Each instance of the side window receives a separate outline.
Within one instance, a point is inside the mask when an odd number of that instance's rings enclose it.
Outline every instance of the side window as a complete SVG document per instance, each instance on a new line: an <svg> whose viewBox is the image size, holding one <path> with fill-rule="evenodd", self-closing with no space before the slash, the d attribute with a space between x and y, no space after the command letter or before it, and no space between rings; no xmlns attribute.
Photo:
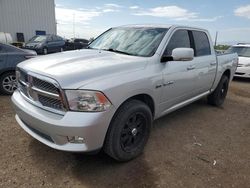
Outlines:
<svg viewBox="0 0 250 188"><path fill-rule="evenodd" d="M196 56L200 56L211 55L211 52L209 40L206 33L204 32L196 31L192 31L194 39L195 46Z"/></svg>
<svg viewBox="0 0 250 188"><path fill-rule="evenodd" d="M0 53L4 53L4 50L2 46L0 44Z"/></svg>
<svg viewBox="0 0 250 188"><path fill-rule="evenodd" d="M48 36L47 39L48 42L52 42L53 40L52 36Z"/></svg>
<svg viewBox="0 0 250 188"><path fill-rule="evenodd" d="M187 30L177 30L172 36L165 50L164 55L172 55L172 53L173 49L178 48L184 47L189 48L191 47L190 42L189 35Z"/></svg>
<svg viewBox="0 0 250 188"><path fill-rule="evenodd" d="M52 38L53 41L58 41L58 40L57 36L53 35Z"/></svg>

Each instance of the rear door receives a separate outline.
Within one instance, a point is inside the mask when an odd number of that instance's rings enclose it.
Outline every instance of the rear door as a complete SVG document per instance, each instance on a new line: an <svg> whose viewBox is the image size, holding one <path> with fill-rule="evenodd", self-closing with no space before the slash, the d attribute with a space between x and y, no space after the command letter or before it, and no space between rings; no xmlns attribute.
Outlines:
<svg viewBox="0 0 250 188"><path fill-rule="evenodd" d="M194 73L196 76L195 83L194 81L195 86L194 91L195 91L195 95L201 94L211 89L213 82L215 78L217 66L217 61L216 56L212 50L213 47L211 43L210 45L208 34L204 31L192 30L192 35L191 35L193 43L193 45L195 56L193 61L194 63L195 69Z"/></svg>
<svg viewBox="0 0 250 188"><path fill-rule="evenodd" d="M47 38L47 43L48 51L50 52L54 52L55 50L55 41L53 40L53 36L51 35L50 34Z"/></svg>
<svg viewBox="0 0 250 188"><path fill-rule="evenodd" d="M0 44L0 73L1 71L1 70L5 68L6 67L7 59L7 54L4 48L4 45Z"/></svg>

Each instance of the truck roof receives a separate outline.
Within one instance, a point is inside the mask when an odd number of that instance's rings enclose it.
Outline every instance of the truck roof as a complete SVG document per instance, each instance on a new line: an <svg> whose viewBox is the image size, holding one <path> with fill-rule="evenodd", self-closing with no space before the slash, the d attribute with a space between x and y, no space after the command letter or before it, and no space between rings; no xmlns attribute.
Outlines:
<svg viewBox="0 0 250 188"><path fill-rule="evenodd" d="M237 45L233 45L233 47L250 47L250 43L238 43Z"/></svg>
<svg viewBox="0 0 250 188"><path fill-rule="evenodd" d="M192 27L183 25L167 24L128 24L130 25L125 25L119 26L116 28L123 27L141 27L156 28L175 28L180 27L190 29L196 29L206 31L208 30L202 28L196 27Z"/></svg>

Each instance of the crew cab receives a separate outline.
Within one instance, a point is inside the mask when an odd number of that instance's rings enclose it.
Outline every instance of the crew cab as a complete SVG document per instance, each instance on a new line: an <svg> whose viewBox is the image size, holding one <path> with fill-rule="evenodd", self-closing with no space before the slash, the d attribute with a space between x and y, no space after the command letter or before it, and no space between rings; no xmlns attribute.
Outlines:
<svg viewBox="0 0 250 188"><path fill-rule="evenodd" d="M237 69L234 76L236 77L249 78L250 78L250 44L246 44L240 43L239 44L231 46L226 52L227 53L237 53L239 57L239 61Z"/></svg>
<svg viewBox="0 0 250 188"><path fill-rule="evenodd" d="M12 99L16 113L16 119L19 125L29 134L36 139L50 147L60 150L74 152L92 152L103 148L106 153L118 161L128 161L141 154L149 137L153 120L158 118L204 97L208 96L208 103L217 106L221 106L226 98L228 87L237 67L238 59L237 54L229 54L216 56L211 39L207 30L192 27L169 25L129 25L109 29L94 40L87 49L65 52L36 58L19 64L16 72L18 83L18 90L14 92Z"/></svg>

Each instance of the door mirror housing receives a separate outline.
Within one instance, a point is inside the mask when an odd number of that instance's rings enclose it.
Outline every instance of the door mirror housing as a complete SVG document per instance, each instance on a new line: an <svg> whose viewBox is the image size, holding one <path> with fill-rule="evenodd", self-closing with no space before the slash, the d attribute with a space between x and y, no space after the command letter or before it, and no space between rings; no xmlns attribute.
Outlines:
<svg viewBox="0 0 250 188"><path fill-rule="evenodd" d="M194 56L194 50L191 48L175 48L172 52L172 56L174 61L189 61L193 60Z"/></svg>
<svg viewBox="0 0 250 188"><path fill-rule="evenodd" d="M194 56L194 50L191 48L176 48L172 51L172 55L170 56L164 56L161 58L161 62L174 61L189 61L193 60Z"/></svg>

